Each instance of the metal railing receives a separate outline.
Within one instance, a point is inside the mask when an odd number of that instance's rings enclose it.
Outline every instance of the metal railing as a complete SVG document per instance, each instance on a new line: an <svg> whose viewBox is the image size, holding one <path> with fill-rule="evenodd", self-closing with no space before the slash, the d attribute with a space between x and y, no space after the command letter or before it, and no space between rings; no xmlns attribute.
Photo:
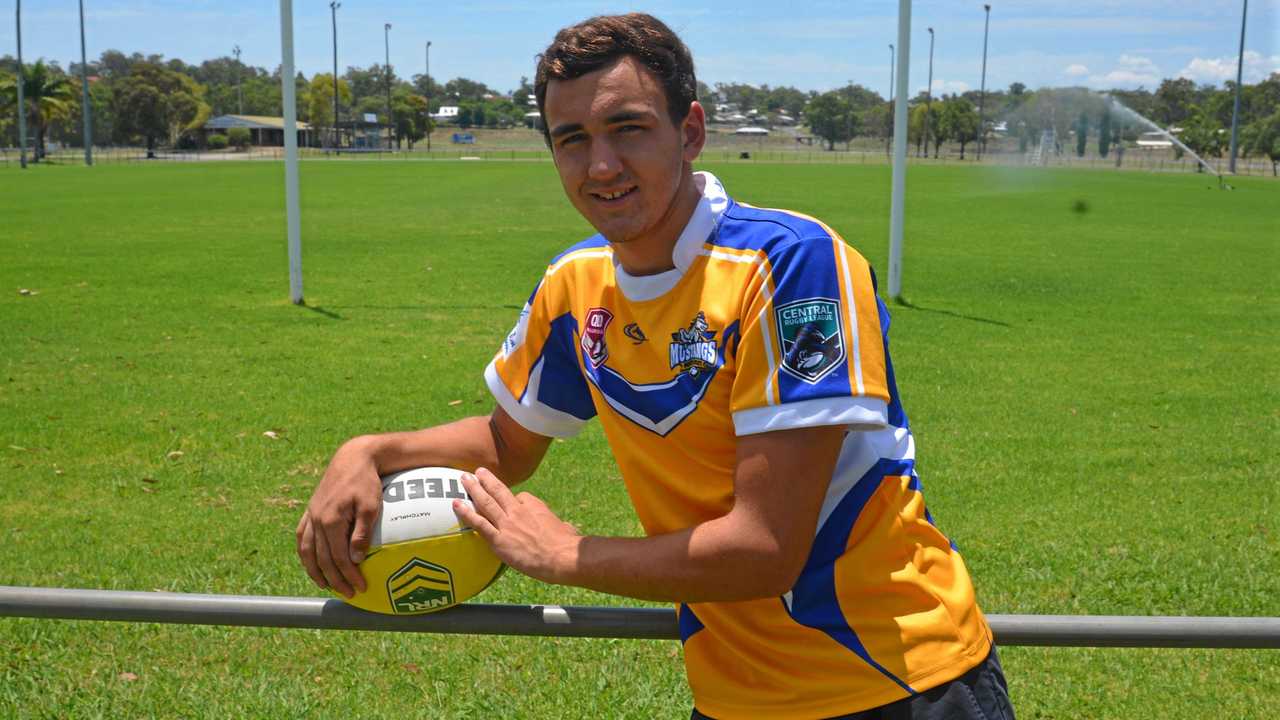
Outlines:
<svg viewBox="0 0 1280 720"><path fill-rule="evenodd" d="M381 615L360 610L336 599L68 589L0 586L0 616L55 619L346 630L640 639L679 639L675 611L664 608L578 607L570 606L465 604L438 613L410 616ZM1280 649L1280 618L1246 617L997 615L986 616L999 645L1014 646L1214 648Z"/></svg>

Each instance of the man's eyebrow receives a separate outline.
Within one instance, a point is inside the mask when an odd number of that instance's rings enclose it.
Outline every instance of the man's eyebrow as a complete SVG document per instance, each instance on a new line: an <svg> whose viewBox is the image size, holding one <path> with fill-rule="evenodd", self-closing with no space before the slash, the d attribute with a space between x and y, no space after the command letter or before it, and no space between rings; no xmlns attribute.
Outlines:
<svg viewBox="0 0 1280 720"><path fill-rule="evenodd" d="M606 124L615 124L635 120L642 120L652 118L652 113L639 111L622 111L606 118Z"/></svg>
<svg viewBox="0 0 1280 720"><path fill-rule="evenodd" d="M632 111L621 111L605 118L605 123L611 125L630 121L651 119L654 113L643 111L630 110ZM584 125L580 123L567 123L554 127L549 134L555 139L584 129Z"/></svg>
<svg viewBox="0 0 1280 720"><path fill-rule="evenodd" d="M552 137L558 137L582 130L584 126L580 123L567 123L556 127L549 132Z"/></svg>

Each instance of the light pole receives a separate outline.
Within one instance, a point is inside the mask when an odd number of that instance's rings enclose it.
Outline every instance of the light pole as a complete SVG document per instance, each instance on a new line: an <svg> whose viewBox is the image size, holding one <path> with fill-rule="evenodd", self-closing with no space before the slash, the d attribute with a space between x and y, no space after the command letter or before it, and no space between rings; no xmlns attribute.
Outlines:
<svg viewBox="0 0 1280 720"><path fill-rule="evenodd" d="M926 111L923 128L924 156L928 158L929 130L929 124L931 108L932 65L933 61L934 43L934 31L932 27L927 28L930 38L930 50L928 72L928 81L926 101Z"/></svg>
<svg viewBox="0 0 1280 720"><path fill-rule="evenodd" d="M991 7L989 4L984 4L984 8L986 15L986 19L984 25L984 41L983 50L982 73L980 96L980 112L978 160L981 161L984 151L986 138L985 125L985 114L984 110L985 102L985 76L987 57L989 22L989 15Z"/></svg>
<svg viewBox="0 0 1280 720"><path fill-rule="evenodd" d="M18 105L17 105L20 142L20 167L26 169L27 165L26 152L27 141L26 132L24 90L25 78L22 59L21 28L21 0L15 0L15 7L17 50L17 93Z"/></svg>
<svg viewBox="0 0 1280 720"><path fill-rule="evenodd" d="M888 46L891 52L891 60L890 67L891 73L890 78L889 109L889 118L887 119L886 138L886 154L891 163L892 151L892 124L894 93L894 81L896 53L894 44L889 44Z"/></svg>
<svg viewBox="0 0 1280 720"><path fill-rule="evenodd" d="M238 44L233 47L233 53L236 59L238 110L239 114L243 115L242 77L242 66L240 61L241 53L241 49Z"/></svg>
<svg viewBox="0 0 1280 720"><path fill-rule="evenodd" d="M92 147L91 108L87 75L87 63L85 45L84 14L83 0L79 0L80 35L82 58L81 68L82 84L82 102L83 140L86 166L92 166Z"/></svg>
<svg viewBox="0 0 1280 720"><path fill-rule="evenodd" d="M342 4L334 0L329 3L331 10L333 46L333 109L334 145L335 149L340 143L340 138L338 125L339 121L339 97L337 51L336 11Z"/></svg>
<svg viewBox="0 0 1280 720"><path fill-rule="evenodd" d="M890 68L891 72L890 87L889 102L892 103L894 99L894 79L895 47L892 43L888 45L891 53L891 59Z"/></svg>
<svg viewBox="0 0 1280 720"><path fill-rule="evenodd" d="M430 111L430 88L431 79L429 69L430 65L429 61L430 57L430 53L431 41L427 41L425 54L426 56L426 79L424 84L427 103L427 150L429 154L431 150L431 132L433 123Z"/></svg>
<svg viewBox="0 0 1280 720"><path fill-rule="evenodd" d="M389 32L392 27L391 23L384 23L384 50L385 54L384 67L385 88L386 96L386 114L389 131L388 134L388 149L391 149L392 137L394 133L394 124L392 120L391 105L391 72L389 62Z"/></svg>
<svg viewBox="0 0 1280 720"><path fill-rule="evenodd" d="M1247 12L1247 0L1244 0L1242 13L1241 34L1235 91L1230 146L1229 172L1236 174L1236 164L1238 148L1238 123L1240 104L1242 77L1243 55L1245 40L1245 31Z"/></svg>

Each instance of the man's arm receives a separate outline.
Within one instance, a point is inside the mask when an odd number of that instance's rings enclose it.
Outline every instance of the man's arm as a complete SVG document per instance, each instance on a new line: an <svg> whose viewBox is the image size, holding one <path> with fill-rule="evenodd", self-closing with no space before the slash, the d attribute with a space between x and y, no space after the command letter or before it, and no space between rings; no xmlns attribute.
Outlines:
<svg viewBox="0 0 1280 720"><path fill-rule="evenodd" d="M381 506L381 476L396 471L423 466L439 466L470 470L485 466L497 469L505 480L514 484L530 477L542 459L552 439L531 432L519 425L499 406L489 417L473 417L418 431L362 436L347 441L334 455L296 528L297 552L308 575L320 588L331 588L348 597L367 586L356 565L364 559Z"/></svg>
<svg viewBox="0 0 1280 720"><path fill-rule="evenodd" d="M648 600L691 602L748 600L782 595L794 585L809 554L816 530L817 520L846 431L843 427L818 427L765 433L739 437L733 508L723 516L677 532L641 538L584 537L554 515L541 500L525 492L514 496L495 474L482 469L462 480L477 510L455 501L455 513L484 535L504 562L537 579Z"/></svg>

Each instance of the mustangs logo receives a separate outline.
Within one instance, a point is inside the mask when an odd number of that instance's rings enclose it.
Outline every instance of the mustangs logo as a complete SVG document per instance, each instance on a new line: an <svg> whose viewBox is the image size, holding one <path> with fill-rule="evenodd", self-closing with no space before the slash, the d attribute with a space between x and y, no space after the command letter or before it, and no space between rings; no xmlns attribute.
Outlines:
<svg viewBox="0 0 1280 720"><path fill-rule="evenodd" d="M717 365L717 344L714 339L716 332L710 330L703 312L699 311L688 328L682 328L673 333L669 349L670 368L677 368L695 378L704 370L714 369Z"/></svg>
<svg viewBox="0 0 1280 720"><path fill-rule="evenodd" d="M599 368L608 357L608 350L604 340L605 332L614 315L607 309L597 307L590 309L586 315L584 323L584 329L581 335L581 347L592 367Z"/></svg>
<svg viewBox="0 0 1280 720"><path fill-rule="evenodd" d="M790 374L810 384L814 384L838 367L845 358L845 348L842 335L842 318L839 301L824 299L808 299L782 305L775 309L782 359L782 368Z"/></svg>

